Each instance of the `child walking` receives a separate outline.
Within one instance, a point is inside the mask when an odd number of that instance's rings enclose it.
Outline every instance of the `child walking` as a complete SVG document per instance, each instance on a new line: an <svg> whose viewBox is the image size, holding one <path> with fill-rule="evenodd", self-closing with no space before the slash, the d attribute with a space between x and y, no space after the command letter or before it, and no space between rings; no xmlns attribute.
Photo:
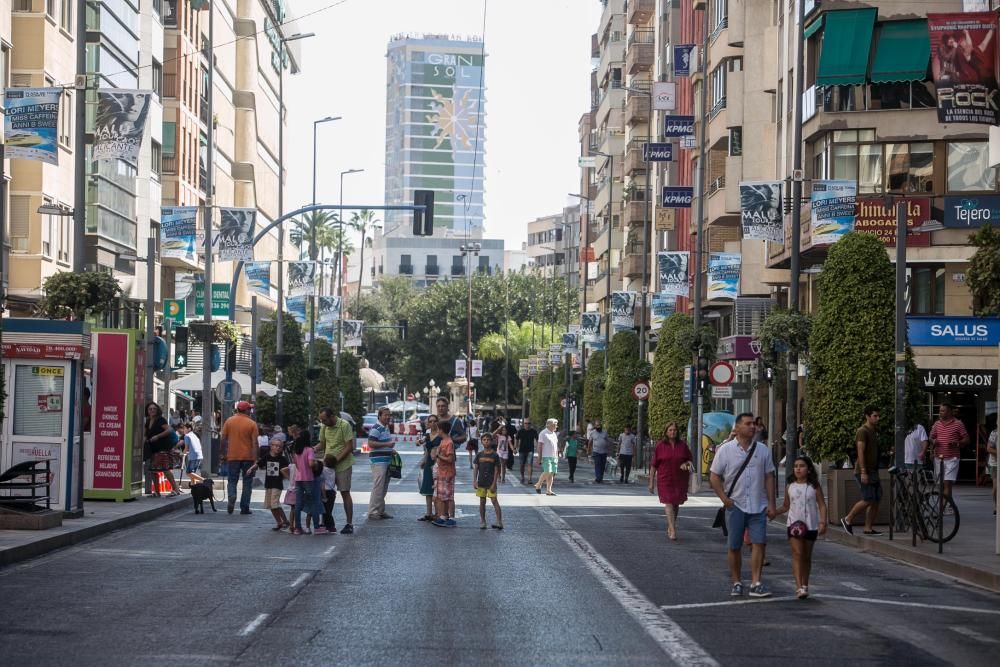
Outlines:
<svg viewBox="0 0 1000 667"><path fill-rule="evenodd" d="M494 449L492 434L484 433L482 437L483 451L477 453L474 460L473 477L476 495L479 499L479 509L481 521L480 529L486 529L486 503L487 497L491 500L496 517L496 521L491 528L503 530L502 514L497 495L497 484L502 474L504 463Z"/></svg>
<svg viewBox="0 0 1000 667"><path fill-rule="evenodd" d="M827 527L827 508L822 490L818 480L818 474L812 460L805 456L799 456L794 459L793 475L788 478L783 506L777 510L777 514L787 513L787 533L793 557L792 562L797 596L800 600L807 598L813 548L818 535L825 534Z"/></svg>
<svg viewBox="0 0 1000 667"><path fill-rule="evenodd" d="M322 524L321 520L322 508L319 498L319 489L314 468L315 455L312 447L308 446L308 441L304 438L296 438L293 447L293 460L295 464L295 470L296 504L294 510L293 519L294 527L291 534L298 535L304 534L301 521L301 514L304 510L312 521L313 535L325 535L329 532Z"/></svg>
<svg viewBox="0 0 1000 667"><path fill-rule="evenodd" d="M280 500L283 489L283 476L288 474L289 461L283 452L283 442L278 439L272 439L269 443L269 448L248 471L249 476L255 474L259 468L263 468L265 472L265 478L264 485L265 489L264 508L270 510L277 523L273 530L279 531L289 526L290 524L281 506Z"/></svg>
<svg viewBox="0 0 1000 667"><path fill-rule="evenodd" d="M458 524L454 519L455 510L454 495L456 472L456 455L454 444L446 430L440 429L441 439L440 443L432 454L436 462L435 501L437 512L437 517L431 524L440 527L454 527Z"/></svg>

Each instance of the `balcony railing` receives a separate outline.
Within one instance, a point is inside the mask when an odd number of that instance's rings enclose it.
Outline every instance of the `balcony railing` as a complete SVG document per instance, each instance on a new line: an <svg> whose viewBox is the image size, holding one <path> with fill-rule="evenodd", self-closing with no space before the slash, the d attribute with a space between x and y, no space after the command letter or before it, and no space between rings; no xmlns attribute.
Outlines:
<svg viewBox="0 0 1000 667"><path fill-rule="evenodd" d="M630 47L634 44L647 44L651 45L655 44L655 37L656 31L653 29L637 29L632 31L627 40L627 47Z"/></svg>
<svg viewBox="0 0 1000 667"><path fill-rule="evenodd" d="M461 276L465 275L465 267L461 265L452 265L451 268L451 276Z"/></svg>
<svg viewBox="0 0 1000 667"><path fill-rule="evenodd" d="M177 174L177 155L162 155L162 174Z"/></svg>
<svg viewBox="0 0 1000 667"><path fill-rule="evenodd" d="M13 12L33 12L33 0L13 0L12 9Z"/></svg>
<svg viewBox="0 0 1000 667"><path fill-rule="evenodd" d="M178 96L177 89L178 75L175 73L163 73L163 97L168 98L177 98Z"/></svg>
<svg viewBox="0 0 1000 667"><path fill-rule="evenodd" d="M400 264L398 273L401 275L413 275L414 271L414 268L412 264Z"/></svg>
<svg viewBox="0 0 1000 667"><path fill-rule="evenodd" d="M718 191L724 189L726 186L726 180L725 175L714 180L709 184L708 191L709 195L713 194Z"/></svg>
<svg viewBox="0 0 1000 667"><path fill-rule="evenodd" d="M439 275L440 271L440 267L437 265L425 265L425 275L430 276L435 276Z"/></svg>
<svg viewBox="0 0 1000 667"><path fill-rule="evenodd" d="M822 87L812 86L803 93L803 122L810 120L817 110L836 113L863 111L930 109L936 107L934 85L930 82L901 82L895 83L868 84L853 86L834 86Z"/></svg>

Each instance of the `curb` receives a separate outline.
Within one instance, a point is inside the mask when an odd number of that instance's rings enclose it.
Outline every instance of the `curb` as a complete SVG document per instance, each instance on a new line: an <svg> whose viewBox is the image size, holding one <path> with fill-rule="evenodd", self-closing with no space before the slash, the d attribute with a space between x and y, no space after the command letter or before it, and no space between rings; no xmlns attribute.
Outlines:
<svg viewBox="0 0 1000 667"><path fill-rule="evenodd" d="M879 554L907 564L918 566L956 579L1000 593L1000 572L992 571L974 566L957 563L947 558L947 554L942 555L919 552L895 545L891 542L851 535L836 529L832 523L825 536L829 541L856 548L862 551Z"/></svg>
<svg viewBox="0 0 1000 667"><path fill-rule="evenodd" d="M190 500L188 495L181 495L171 502L162 504L125 516L43 538L29 543L0 550L0 567L9 565L40 556L52 551L73 545L124 528L146 522L179 509Z"/></svg>

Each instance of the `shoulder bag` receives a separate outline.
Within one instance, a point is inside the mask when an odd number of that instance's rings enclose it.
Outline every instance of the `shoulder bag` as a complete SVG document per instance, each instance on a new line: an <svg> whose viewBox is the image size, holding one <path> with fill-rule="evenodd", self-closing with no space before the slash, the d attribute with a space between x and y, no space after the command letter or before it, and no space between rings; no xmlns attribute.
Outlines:
<svg viewBox="0 0 1000 667"><path fill-rule="evenodd" d="M727 498L731 496L740 477L751 460L754 454L757 442L753 442L746 458L737 472L729 486L727 493ZM728 536L728 530L725 518L726 507L724 506L718 510L712 525L713 528L721 528L724 536Z"/></svg>

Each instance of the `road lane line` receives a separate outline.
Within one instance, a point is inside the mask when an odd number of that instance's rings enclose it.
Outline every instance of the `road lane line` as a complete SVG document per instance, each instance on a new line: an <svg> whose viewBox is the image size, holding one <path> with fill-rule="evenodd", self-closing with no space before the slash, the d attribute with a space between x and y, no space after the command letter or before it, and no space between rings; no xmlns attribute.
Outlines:
<svg viewBox="0 0 1000 667"><path fill-rule="evenodd" d="M970 607L951 606L894 600L884 600L880 599L851 596L846 596L831 594L811 594L811 597L817 598L859 602L896 606L961 612L994 615L1000 615L1000 609L989 609Z"/></svg>
<svg viewBox="0 0 1000 667"><path fill-rule="evenodd" d="M324 556L328 556L332 554L336 548L336 546L331 546L328 548L323 552Z"/></svg>
<svg viewBox="0 0 1000 667"><path fill-rule="evenodd" d="M308 573L302 573L290 584L289 588L295 588L301 584L305 582L309 575Z"/></svg>
<svg viewBox="0 0 1000 667"><path fill-rule="evenodd" d="M536 508L548 524L556 529L562 539L581 559L606 589L677 665L698 665L708 667L718 667L719 663L672 619L646 597L616 568L593 548L587 541L550 508Z"/></svg>
<svg viewBox="0 0 1000 667"><path fill-rule="evenodd" d="M984 635L974 630L960 626L950 626L949 629L970 638L982 643L995 644L1000 643L998 640Z"/></svg>
<svg viewBox="0 0 1000 667"><path fill-rule="evenodd" d="M858 592L867 592L868 589L860 585L853 582L848 581L840 582L842 586Z"/></svg>
<svg viewBox="0 0 1000 667"><path fill-rule="evenodd" d="M728 606L737 605L754 604L758 604L770 602L791 601L797 601L797 596L785 596L783 597L774 597L754 599L741 599L724 601L700 603L693 603L673 605L661 605L660 609L665 611Z"/></svg>
<svg viewBox="0 0 1000 667"><path fill-rule="evenodd" d="M240 636L247 636L251 634L268 618L269 614L265 613L261 613L253 620L246 625L238 634Z"/></svg>

